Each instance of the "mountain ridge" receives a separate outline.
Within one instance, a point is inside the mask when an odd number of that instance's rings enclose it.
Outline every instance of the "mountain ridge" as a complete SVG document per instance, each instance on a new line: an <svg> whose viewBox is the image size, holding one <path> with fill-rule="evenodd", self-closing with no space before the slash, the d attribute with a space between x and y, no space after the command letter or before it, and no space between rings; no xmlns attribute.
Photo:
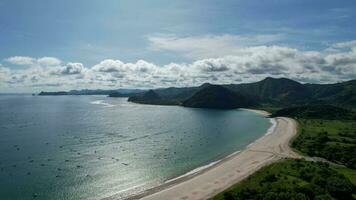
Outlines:
<svg viewBox="0 0 356 200"><path fill-rule="evenodd" d="M343 82L328 84L324 84L300 83L300 82L285 78L277 78L267 77L264 79L256 82L237 84L229 84L219 85L239 95L238 96L252 100L261 107L287 107L314 104L326 104L351 108L356 108L356 80L351 80ZM67 92L42 92L38 95L85 95L96 94L109 95L112 97L129 97L128 101L137 103L161 105L181 105L195 94L201 90L212 85L213 84L208 83L201 84L203 85L192 87L174 87L153 89L148 91L146 90L131 90L127 93L123 94L122 89L114 90L80 90L79 92L74 90ZM144 95L150 91L156 93L159 98L153 100ZM250 108L255 106L249 105Z"/></svg>
<svg viewBox="0 0 356 200"><path fill-rule="evenodd" d="M303 84L293 80L285 78L276 78L268 77L263 80L251 83L233 84L220 85L247 98L252 99L258 103L255 103L265 107L271 106L274 107L284 107L314 104L327 104L345 107L356 108L356 80L352 80L338 83L328 84ZM152 90L162 97L161 102L167 105L181 105L188 99L208 85L210 83L205 83L197 87L171 88L163 88Z"/></svg>

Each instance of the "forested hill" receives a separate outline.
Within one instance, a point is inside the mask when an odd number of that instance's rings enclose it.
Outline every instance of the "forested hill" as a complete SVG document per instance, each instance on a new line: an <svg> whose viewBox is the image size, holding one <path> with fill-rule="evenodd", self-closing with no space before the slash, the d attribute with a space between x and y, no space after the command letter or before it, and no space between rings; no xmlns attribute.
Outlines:
<svg viewBox="0 0 356 200"><path fill-rule="evenodd" d="M239 97L254 99L256 105L266 106L285 107L313 104L326 104L352 108L356 108L356 80L353 80L345 82L332 84L303 84L296 81L284 78L273 78L269 77L260 81L252 83L220 85L233 92L238 94ZM172 88L164 88L152 90L160 96L160 104L173 104L180 105L192 97L199 91L210 85L208 84L204 84L198 87ZM145 99L141 98L139 103L145 103Z"/></svg>
<svg viewBox="0 0 356 200"><path fill-rule="evenodd" d="M207 85L207 86L198 91L194 95L183 102L183 106L191 107L206 108L230 109L234 108L247 107L255 105L253 98L248 98L246 95L242 95L238 93L219 85Z"/></svg>

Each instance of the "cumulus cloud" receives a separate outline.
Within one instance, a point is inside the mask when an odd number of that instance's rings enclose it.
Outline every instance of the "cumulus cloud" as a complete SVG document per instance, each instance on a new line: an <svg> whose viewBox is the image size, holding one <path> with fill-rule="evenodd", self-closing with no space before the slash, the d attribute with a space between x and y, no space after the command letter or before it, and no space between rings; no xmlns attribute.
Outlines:
<svg viewBox="0 0 356 200"><path fill-rule="evenodd" d="M124 70L124 66L123 68L124 63L119 60L106 59L106 60L101 61L100 63L92 67L94 68L91 68L95 71L102 72L109 72L107 73L115 72L119 72Z"/></svg>
<svg viewBox="0 0 356 200"><path fill-rule="evenodd" d="M55 89L64 88L74 89L87 88L117 88L121 87L132 88L150 88L178 86L190 86L199 85L205 82L223 84L247 82L257 81L267 76L282 77L290 78L304 82L317 82L321 83L342 81L356 78L356 48L353 47L353 42L345 43L334 44L329 47L343 49L339 51L304 51L293 48L281 46L267 46L263 45L257 46L236 48L233 53L213 58L198 59L190 63L171 63L164 65L159 65L143 60L138 60L137 62L127 63L117 59L106 59L93 66L85 66L81 63L75 62L64 63L58 59L44 59L46 62L40 62L39 59L32 58L32 63L28 67L14 70L4 66L0 66L0 83L2 88L6 87L51 88Z"/></svg>
<svg viewBox="0 0 356 200"><path fill-rule="evenodd" d="M53 67L55 68L50 69L50 73L53 75L71 75L80 74L85 71L84 65L81 63L75 63L69 62L67 65L63 66Z"/></svg>

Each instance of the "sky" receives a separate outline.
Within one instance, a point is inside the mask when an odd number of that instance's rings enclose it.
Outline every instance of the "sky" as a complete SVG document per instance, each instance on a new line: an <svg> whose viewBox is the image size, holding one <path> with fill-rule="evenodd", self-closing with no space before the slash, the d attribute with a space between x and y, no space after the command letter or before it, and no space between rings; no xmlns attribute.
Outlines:
<svg viewBox="0 0 356 200"><path fill-rule="evenodd" d="M49 0L0 0L0 92L30 92L66 90L87 88L92 89L179 87L199 85L206 82L221 84L253 82L268 76L289 78L305 83L331 83L356 79L356 9L356 1L350 0L196 0L165 1L161 0L63 0L59 1Z"/></svg>

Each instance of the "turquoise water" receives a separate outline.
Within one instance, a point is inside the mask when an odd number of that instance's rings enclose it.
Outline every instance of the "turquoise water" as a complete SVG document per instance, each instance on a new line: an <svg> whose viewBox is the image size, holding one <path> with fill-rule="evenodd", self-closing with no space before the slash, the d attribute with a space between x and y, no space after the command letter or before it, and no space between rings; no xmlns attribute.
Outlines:
<svg viewBox="0 0 356 200"><path fill-rule="evenodd" d="M74 96L44 97L19 95L15 96L3 95L0 98L0 199L5 200L47 199L56 200L99 199L116 195L124 197L162 183L196 168L214 161L243 148L264 134L271 124L268 119L252 112L237 110L216 110L187 108L175 106L154 106L129 103L126 98L108 98L101 96Z"/></svg>

